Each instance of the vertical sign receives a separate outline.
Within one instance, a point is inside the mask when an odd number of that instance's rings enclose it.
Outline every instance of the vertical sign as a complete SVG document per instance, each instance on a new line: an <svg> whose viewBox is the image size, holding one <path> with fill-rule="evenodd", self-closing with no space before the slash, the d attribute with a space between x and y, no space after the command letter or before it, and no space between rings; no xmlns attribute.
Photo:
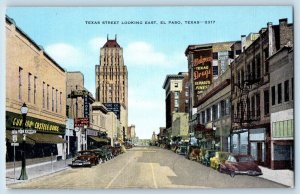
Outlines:
<svg viewBox="0 0 300 194"><path fill-rule="evenodd" d="M209 49L205 49L195 52L194 56L193 65L193 75L194 91L195 99L197 102L197 96L200 94L210 86L212 82L212 63L213 59L212 56L212 50L210 47Z"/></svg>
<svg viewBox="0 0 300 194"><path fill-rule="evenodd" d="M103 105L108 109L106 110L114 112L117 117L117 119L120 119L120 103L103 103Z"/></svg>
<svg viewBox="0 0 300 194"><path fill-rule="evenodd" d="M88 94L84 95L84 116L85 118L89 118L89 106L88 99L88 95L86 95Z"/></svg>

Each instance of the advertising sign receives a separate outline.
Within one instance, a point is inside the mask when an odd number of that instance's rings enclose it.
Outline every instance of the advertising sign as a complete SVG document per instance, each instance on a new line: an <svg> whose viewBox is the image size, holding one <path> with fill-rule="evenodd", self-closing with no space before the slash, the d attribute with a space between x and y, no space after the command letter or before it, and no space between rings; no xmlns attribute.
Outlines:
<svg viewBox="0 0 300 194"><path fill-rule="evenodd" d="M117 119L120 119L120 103L103 103L103 105L109 110L107 111L111 111L115 113L117 117Z"/></svg>
<svg viewBox="0 0 300 194"><path fill-rule="evenodd" d="M200 94L210 86L212 82L212 60L213 62L212 54L212 50L213 49L209 48L208 49L204 49L197 51L194 54L193 67L193 77L194 89L195 99L197 99L197 96Z"/></svg>
<svg viewBox="0 0 300 194"><path fill-rule="evenodd" d="M84 95L84 116L85 118L89 118L89 108L88 95Z"/></svg>
<svg viewBox="0 0 300 194"><path fill-rule="evenodd" d="M89 124L89 118L75 118L74 127L82 127L90 125Z"/></svg>

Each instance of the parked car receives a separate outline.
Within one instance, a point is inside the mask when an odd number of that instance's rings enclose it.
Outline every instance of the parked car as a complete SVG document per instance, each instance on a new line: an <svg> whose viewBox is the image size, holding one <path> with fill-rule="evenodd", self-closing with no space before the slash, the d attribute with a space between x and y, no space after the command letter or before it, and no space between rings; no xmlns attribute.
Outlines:
<svg viewBox="0 0 300 194"><path fill-rule="evenodd" d="M200 160L200 152L201 152L199 147L198 146L194 146L193 145L189 146L187 157L189 160L193 160L198 161Z"/></svg>
<svg viewBox="0 0 300 194"><path fill-rule="evenodd" d="M225 162L228 158L228 156L231 154L228 152L223 152L217 151L216 153L215 151L215 156L210 158L210 167L214 169L219 170L220 164Z"/></svg>
<svg viewBox="0 0 300 194"><path fill-rule="evenodd" d="M111 159L112 158L112 154L111 149L110 151L107 147L103 146L99 148L92 150L96 153L97 157L102 161L100 162L105 162Z"/></svg>
<svg viewBox="0 0 300 194"><path fill-rule="evenodd" d="M184 155L184 157L187 153L187 146L185 145L179 145L177 149L176 148L176 153L180 155Z"/></svg>
<svg viewBox="0 0 300 194"><path fill-rule="evenodd" d="M91 167L93 165L97 165L99 162L99 160L95 152L90 150L83 150L78 152L76 157L73 159L72 163L72 167L81 166L87 166Z"/></svg>
<svg viewBox="0 0 300 194"><path fill-rule="evenodd" d="M230 174L231 177L233 177L237 174L244 174L248 175L257 176L262 175L262 171L261 170L255 162L252 156L248 155L239 154L233 155L231 154L225 162L220 164L220 172L224 172Z"/></svg>
<svg viewBox="0 0 300 194"><path fill-rule="evenodd" d="M210 166L210 158L214 156L216 151L214 150L206 150L204 155L202 159L202 164L207 165L205 166Z"/></svg>

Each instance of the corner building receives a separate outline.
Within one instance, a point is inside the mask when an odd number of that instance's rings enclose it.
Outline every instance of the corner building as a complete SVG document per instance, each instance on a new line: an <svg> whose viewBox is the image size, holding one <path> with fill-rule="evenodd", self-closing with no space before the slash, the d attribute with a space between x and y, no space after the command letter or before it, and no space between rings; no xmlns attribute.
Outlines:
<svg viewBox="0 0 300 194"><path fill-rule="evenodd" d="M120 119L122 128L121 130L125 132L127 131L128 123L128 75L127 68L124 63L123 54L123 48L118 44L116 36L115 39L109 40L107 37L107 41L104 45L100 50L100 64L95 66L96 78L96 100L106 105L113 106L117 104L122 104L120 105L116 106L118 107L124 106L124 109L119 109L120 115L118 119Z"/></svg>

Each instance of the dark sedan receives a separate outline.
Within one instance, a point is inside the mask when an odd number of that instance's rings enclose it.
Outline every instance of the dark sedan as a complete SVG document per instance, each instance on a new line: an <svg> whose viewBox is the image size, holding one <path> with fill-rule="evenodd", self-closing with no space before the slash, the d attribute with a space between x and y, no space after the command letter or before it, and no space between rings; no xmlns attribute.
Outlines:
<svg viewBox="0 0 300 194"><path fill-rule="evenodd" d="M93 151L87 150L83 150L85 151L79 151L78 154L72 162L72 167L86 166L91 167L93 165L97 165L99 162L98 158L95 152Z"/></svg>
<svg viewBox="0 0 300 194"><path fill-rule="evenodd" d="M248 175L257 176L262 175L262 171L261 170L255 162L252 156L248 155L236 154L238 155L230 155L226 161L225 162L225 163L220 164L220 172L224 172L230 174L231 177L233 177L237 174L244 174Z"/></svg>

